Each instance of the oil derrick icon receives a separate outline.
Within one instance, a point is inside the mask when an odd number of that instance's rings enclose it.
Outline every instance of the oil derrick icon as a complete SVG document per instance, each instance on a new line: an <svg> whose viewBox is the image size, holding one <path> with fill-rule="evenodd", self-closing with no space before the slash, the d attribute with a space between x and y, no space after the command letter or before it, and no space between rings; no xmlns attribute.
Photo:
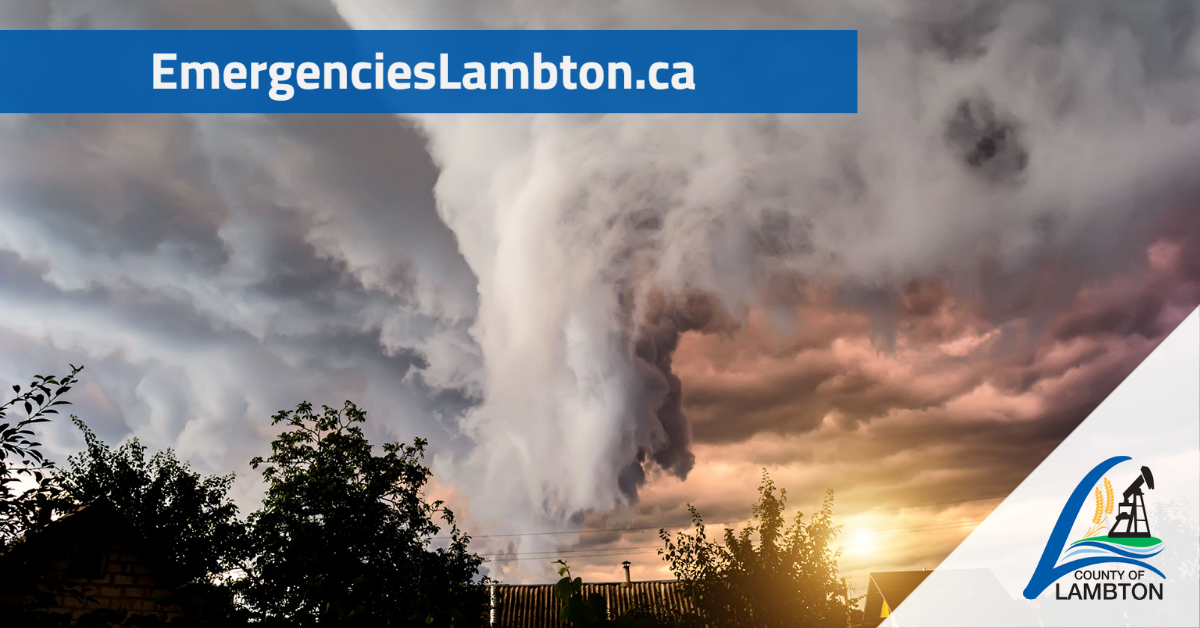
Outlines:
<svg viewBox="0 0 1200 628"><path fill-rule="evenodd" d="M1154 489L1154 481L1149 467L1142 466L1140 476L1123 492L1123 501L1119 504L1118 513L1116 520L1108 536L1114 538L1145 538L1151 536L1142 490L1143 485L1148 489Z"/></svg>

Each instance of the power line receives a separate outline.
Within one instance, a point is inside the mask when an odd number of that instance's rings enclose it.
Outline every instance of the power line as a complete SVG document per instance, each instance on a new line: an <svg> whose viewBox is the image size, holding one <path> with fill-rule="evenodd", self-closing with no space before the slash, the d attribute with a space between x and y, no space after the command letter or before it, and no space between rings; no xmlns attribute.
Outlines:
<svg viewBox="0 0 1200 628"><path fill-rule="evenodd" d="M504 562L516 560L534 560L560 557L571 558L582 558L618 556L623 554L634 555L643 555L651 552L633 550L657 550L659 546L641 546L626 548L579 548L572 550L529 552L520 552L504 554L483 555L492 558L489 562ZM980 519L943 522L900 528L872 531L871 535L886 535L946 530L977 525L985 520ZM578 552L603 552L605 553L575 554Z"/></svg>
<svg viewBox="0 0 1200 628"><path fill-rule="evenodd" d="M892 510L954 504L1005 498L1008 495L996 495L990 496L940 502L911 505L904 505L880 508L843 513L842 516L847 516Z"/></svg>
<svg viewBox="0 0 1200 628"><path fill-rule="evenodd" d="M601 551L618 553L635 550L659 549L659 546L637 546L639 547L581 548L560 551L552 550L532 552L518 552L495 554L486 554L480 555L486 558L517 556L536 555L545 554L551 557L556 557L571 553L586 552L596 552Z"/></svg>
<svg viewBox="0 0 1200 628"><path fill-rule="evenodd" d="M977 520L967 520L947 522L937 522L915 526L871 531L872 535L917 531L924 531L927 529L939 529L969 525L980 524L984 519Z"/></svg>
<svg viewBox="0 0 1200 628"><path fill-rule="evenodd" d="M691 527L693 522L682 524L616 528L583 528L572 530L513 533L481 535L471 535L471 539L525 537L604 532L629 532L668 529L675 529ZM1005 494L989 496L939 502L895 506L848 512L834 515L840 517L845 517L870 513L909 508L918 508L1006 498ZM448 539L451 537L433 537L437 539ZM720 526L727 526L729 522L722 522Z"/></svg>
<svg viewBox="0 0 1200 628"><path fill-rule="evenodd" d="M690 527L692 523L686 524L662 526L662 525L639 527L615 528L590 528L571 530L518 533L498 534L472 536L471 539L482 538L500 538L533 536L556 535L598 532L609 532L642 531L662 529L673 529L677 528ZM730 522L724 522L720 525L726 525ZM437 538L450 538L448 537L434 537Z"/></svg>
<svg viewBox="0 0 1200 628"><path fill-rule="evenodd" d="M522 557L500 558L492 559L484 562L508 562L534 560L549 560L553 556ZM631 552L624 554L588 554L572 556L569 558L580 558L607 557L625 555L646 555L653 552L640 551L638 552Z"/></svg>

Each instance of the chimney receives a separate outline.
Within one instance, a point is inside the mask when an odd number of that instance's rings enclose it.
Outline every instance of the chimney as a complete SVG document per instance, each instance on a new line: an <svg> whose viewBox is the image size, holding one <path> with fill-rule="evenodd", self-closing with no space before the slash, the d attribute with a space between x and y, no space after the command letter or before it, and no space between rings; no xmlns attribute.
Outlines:
<svg viewBox="0 0 1200 628"><path fill-rule="evenodd" d="M630 572L631 561L623 561L622 564L624 571L624 580L623 587L632 587Z"/></svg>

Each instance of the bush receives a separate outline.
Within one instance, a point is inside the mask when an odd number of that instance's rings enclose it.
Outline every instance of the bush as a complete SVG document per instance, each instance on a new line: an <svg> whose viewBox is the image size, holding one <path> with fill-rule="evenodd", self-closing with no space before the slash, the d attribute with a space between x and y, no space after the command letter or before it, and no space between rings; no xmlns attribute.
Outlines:
<svg viewBox="0 0 1200 628"><path fill-rule="evenodd" d="M785 522L786 490L778 490L764 469L759 499L752 509L756 521L737 533L725 528L723 544L708 540L703 520L695 508L689 505L693 521L692 533L680 532L673 538L664 530L659 531L665 547L659 551L710 626L739 628L844 627L850 624L851 611L858 600L849 598L844 580L839 577L837 563L841 551L829 549L841 528L832 524L833 491L828 491L820 510L807 521L798 513L789 527Z"/></svg>

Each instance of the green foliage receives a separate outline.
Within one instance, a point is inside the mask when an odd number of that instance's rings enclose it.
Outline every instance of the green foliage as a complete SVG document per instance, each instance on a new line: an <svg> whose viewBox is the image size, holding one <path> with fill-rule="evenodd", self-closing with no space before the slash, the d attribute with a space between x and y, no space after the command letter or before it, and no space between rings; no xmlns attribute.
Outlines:
<svg viewBox="0 0 1200 628"><path fill-rule="evenodd" d="M234 478L232 474L221 476L203 476L178 459L171 448L147 456L147 447L135 438L114 449L101 441L81 420L72 416L73 423L83 432L86 445L85 451L68 458L68 467L59 475L65 498L74 505L82 505L106 498L148 545L155 548L169 577L176 580L207 583L233 568L238 562L237 549L245 532L237 517L237 508L227 496Z"/></svg>
<svg viewBox="0 0 1200 628"><path fill-rule="evenodd" d="M559 615L559 621L573 626L584 627L590 627L608 625L606 601L602 595L592 594L585 598L583 594L583 583L581 578L571 576L569 567L562 559L555 562L561 565L558 571L561 578L554 586L554 593L556 597L562 604Z"/></svg>
<svg viewBox="0 0 1200 628"><path fill-rule="evenodd" d="M61 378L37 375L25 389L18 385L12 386L16 397L0 405L0 548L38 525L49 522L55 500L59 492L52 473L53 461L47 460L40 449L41 443L34 441L31 426L48 421L50 416L58 413L57 406L70 404L59 397L70 390L82 368L73 366L70 374ZM8 415L23 410L26 418L13 422Z"/></svg>
<svg viewBox="0 0 1200 628"><path fill-rule="evenodd" d="M723 544L707 539L703 520L695 508L689 505L694 525L691 533L680 532L673 538L664 530L659 531L665 547L659 551L710 626L725 628L845 627L850 624L851 611L857 600L848 598L844 581L838 575L837 561L841 551L829 549L841 528L832 524L833 491L828 491L820 510L806 522L799 512L789 527L785 519L786 490L778 490L764 469L759 499L752 509L756 521L737 533L725 528Z"/></svg>
<svg viewBox="0 0 1200 628"><path fill-rule="evenodd" d="M417 438L412 445L387 443L378 456L360 428L367 414L348 401L340 410L326 407L316 412L308 402L273 416L273 423L291 428L278 436L267 459L255 458L250 464L261 471L268 485L262 508L250 516L252 562L246 565L247 577L238 583L239 595L261 622L295 626L323 624L352 625L409 625L470 626L483 624L487 598L482 584L475 581L482 558L467 551L468 537L459 532L452 513L439 501L427 503L424 490L432 472L421 463L427 442ZM438 518L450 527L447 547L432 548L431 540L440 530Z"/></svg>

